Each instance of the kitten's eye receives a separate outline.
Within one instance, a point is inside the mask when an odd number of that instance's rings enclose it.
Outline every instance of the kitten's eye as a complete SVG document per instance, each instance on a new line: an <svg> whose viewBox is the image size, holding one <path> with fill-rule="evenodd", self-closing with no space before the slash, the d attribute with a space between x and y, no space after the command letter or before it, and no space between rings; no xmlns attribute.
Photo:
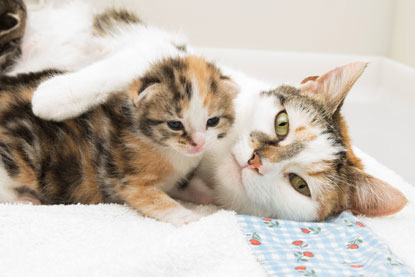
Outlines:
<svg viewBox="0 0 415 277"><path fill-rule="evenodd" d="M280 136L284 137L287 136L289 129L289 121L287 113L284 111L278 114L275 119L275 130L277 135Z"/></svg>
<svg viewBox="0 0 415 277"><path fill-rule="evenodd" d="M218 117L214 117L207 120L207 127L215 127L217 124L218 126L218 124L220 120Z"/></svg>
<svg viewBox="0 0 415 277"><path fill-rule="evenodd" d="M171 129L176 131L184 129L183 128L183 124L179 121L168 121L167 124Z"/></svg>
<svg viewBox="0 0 415 277"><path fill-rule="evenodd" d="M289 179L291 184L295 190L304 195L310 197L311 195L308 185L305 181L305 180L298 176L298 175L291 173L289 175Z"/></svg>

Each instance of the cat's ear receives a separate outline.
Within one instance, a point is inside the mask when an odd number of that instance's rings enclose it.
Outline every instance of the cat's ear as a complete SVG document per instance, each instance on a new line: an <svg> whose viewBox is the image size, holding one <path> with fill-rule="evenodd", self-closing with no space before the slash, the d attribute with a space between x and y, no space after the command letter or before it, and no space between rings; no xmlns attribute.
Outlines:
<svg viewBox="0 0 415 277"><path fill-rule="evenodd" d="M334 69L318 77L314 76L304 79L299 89L301 93L313 98L323 104L328 114L333 115L343 102L347 94L354 84L364 71L368 63L360 62L354 62Z"/></svg>
<svg viewBox="0 0 415 277"><path fill-rule="evenodd" d="M153 91L156 91L160 84L161 83L157 80L151 81L137 79L130 85L129 90L130 96L133 101L134 105L137 106L139 102L148 97L150 97Z"/></svg>
<svg viewBox="0 0 415 277"><path fill-rule="evenodd" d="M393 214L399 212L408 202L407 198L400 191L389 184L379 179L368 174L354 166L351 166L349 172L349 183L353 186L353 190L349 204L349 209L355 214L360 214L372 217L377 216L384 216Z"/></svg>
<svg viewBox="0 0 415 277"><path fill-rule="evenodd" d="M222 76L220 82L221 89L222 89L232 96L232 97L236 97L237 93L238 95L240 91L240 86L227 76Z"/></svg>
<svg viewBox="0 0 415 277"><path fill-rule="evenodd" d="M7 34L18 28L18 27L20 23L20 19L18 15L16 14L8 13L4 13L6 14L0 15L0 36L6 35Z"/></svg>

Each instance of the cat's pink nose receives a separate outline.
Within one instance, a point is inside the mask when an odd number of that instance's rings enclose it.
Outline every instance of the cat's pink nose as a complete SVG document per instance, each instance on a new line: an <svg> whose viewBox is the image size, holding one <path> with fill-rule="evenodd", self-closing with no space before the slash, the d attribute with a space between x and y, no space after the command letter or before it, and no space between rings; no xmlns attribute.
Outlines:
<svg viewBox="0 0 415 277"><path fill-rule="evenodd" d="M192 135L192 143L193 149L196 153L197 152L205 145L205 137L204 133L198 132L197 132Z"/></svg>
<svg viewBox="0 0 415 277"><path fill-rule="evenodd" d="M257 151L255 151L252 156L248 161L248 164L253 168L257 170L259 170L262 164L260 155L259 154Z"/></svg>

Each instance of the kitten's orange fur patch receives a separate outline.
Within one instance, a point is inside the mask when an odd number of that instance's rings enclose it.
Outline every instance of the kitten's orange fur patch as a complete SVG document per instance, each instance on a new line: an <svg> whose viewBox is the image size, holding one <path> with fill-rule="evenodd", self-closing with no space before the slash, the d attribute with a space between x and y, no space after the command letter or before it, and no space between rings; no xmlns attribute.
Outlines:
<svg viewBox="0 0 415 277"><path fill-rule="evenodd" d="M202 58L194 56L186 57L187 65L188 63L187 75L192 76L195 80L195 82L198 86L199 95L204 100L203 105L208 108L215 98L215 96L211 93L210 88L208 85L212 76L212 69L208 68L206 61ZM191 76L189 79L192 80Z"/></svg>

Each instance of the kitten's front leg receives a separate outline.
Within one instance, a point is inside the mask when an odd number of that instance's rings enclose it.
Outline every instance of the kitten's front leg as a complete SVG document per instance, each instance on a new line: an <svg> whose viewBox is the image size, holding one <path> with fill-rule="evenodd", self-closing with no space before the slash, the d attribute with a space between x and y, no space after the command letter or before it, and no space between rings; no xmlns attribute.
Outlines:
<svg viewBox="0 0 415 277"><path fill-rule="evenodd" d="M148 185L127 185L119 189L118 193L128 205L145 215L161 221L170 223L178 227L191 222L199 220L201 216L184 207L177 202L160 189L154 186Z"/></svg>

